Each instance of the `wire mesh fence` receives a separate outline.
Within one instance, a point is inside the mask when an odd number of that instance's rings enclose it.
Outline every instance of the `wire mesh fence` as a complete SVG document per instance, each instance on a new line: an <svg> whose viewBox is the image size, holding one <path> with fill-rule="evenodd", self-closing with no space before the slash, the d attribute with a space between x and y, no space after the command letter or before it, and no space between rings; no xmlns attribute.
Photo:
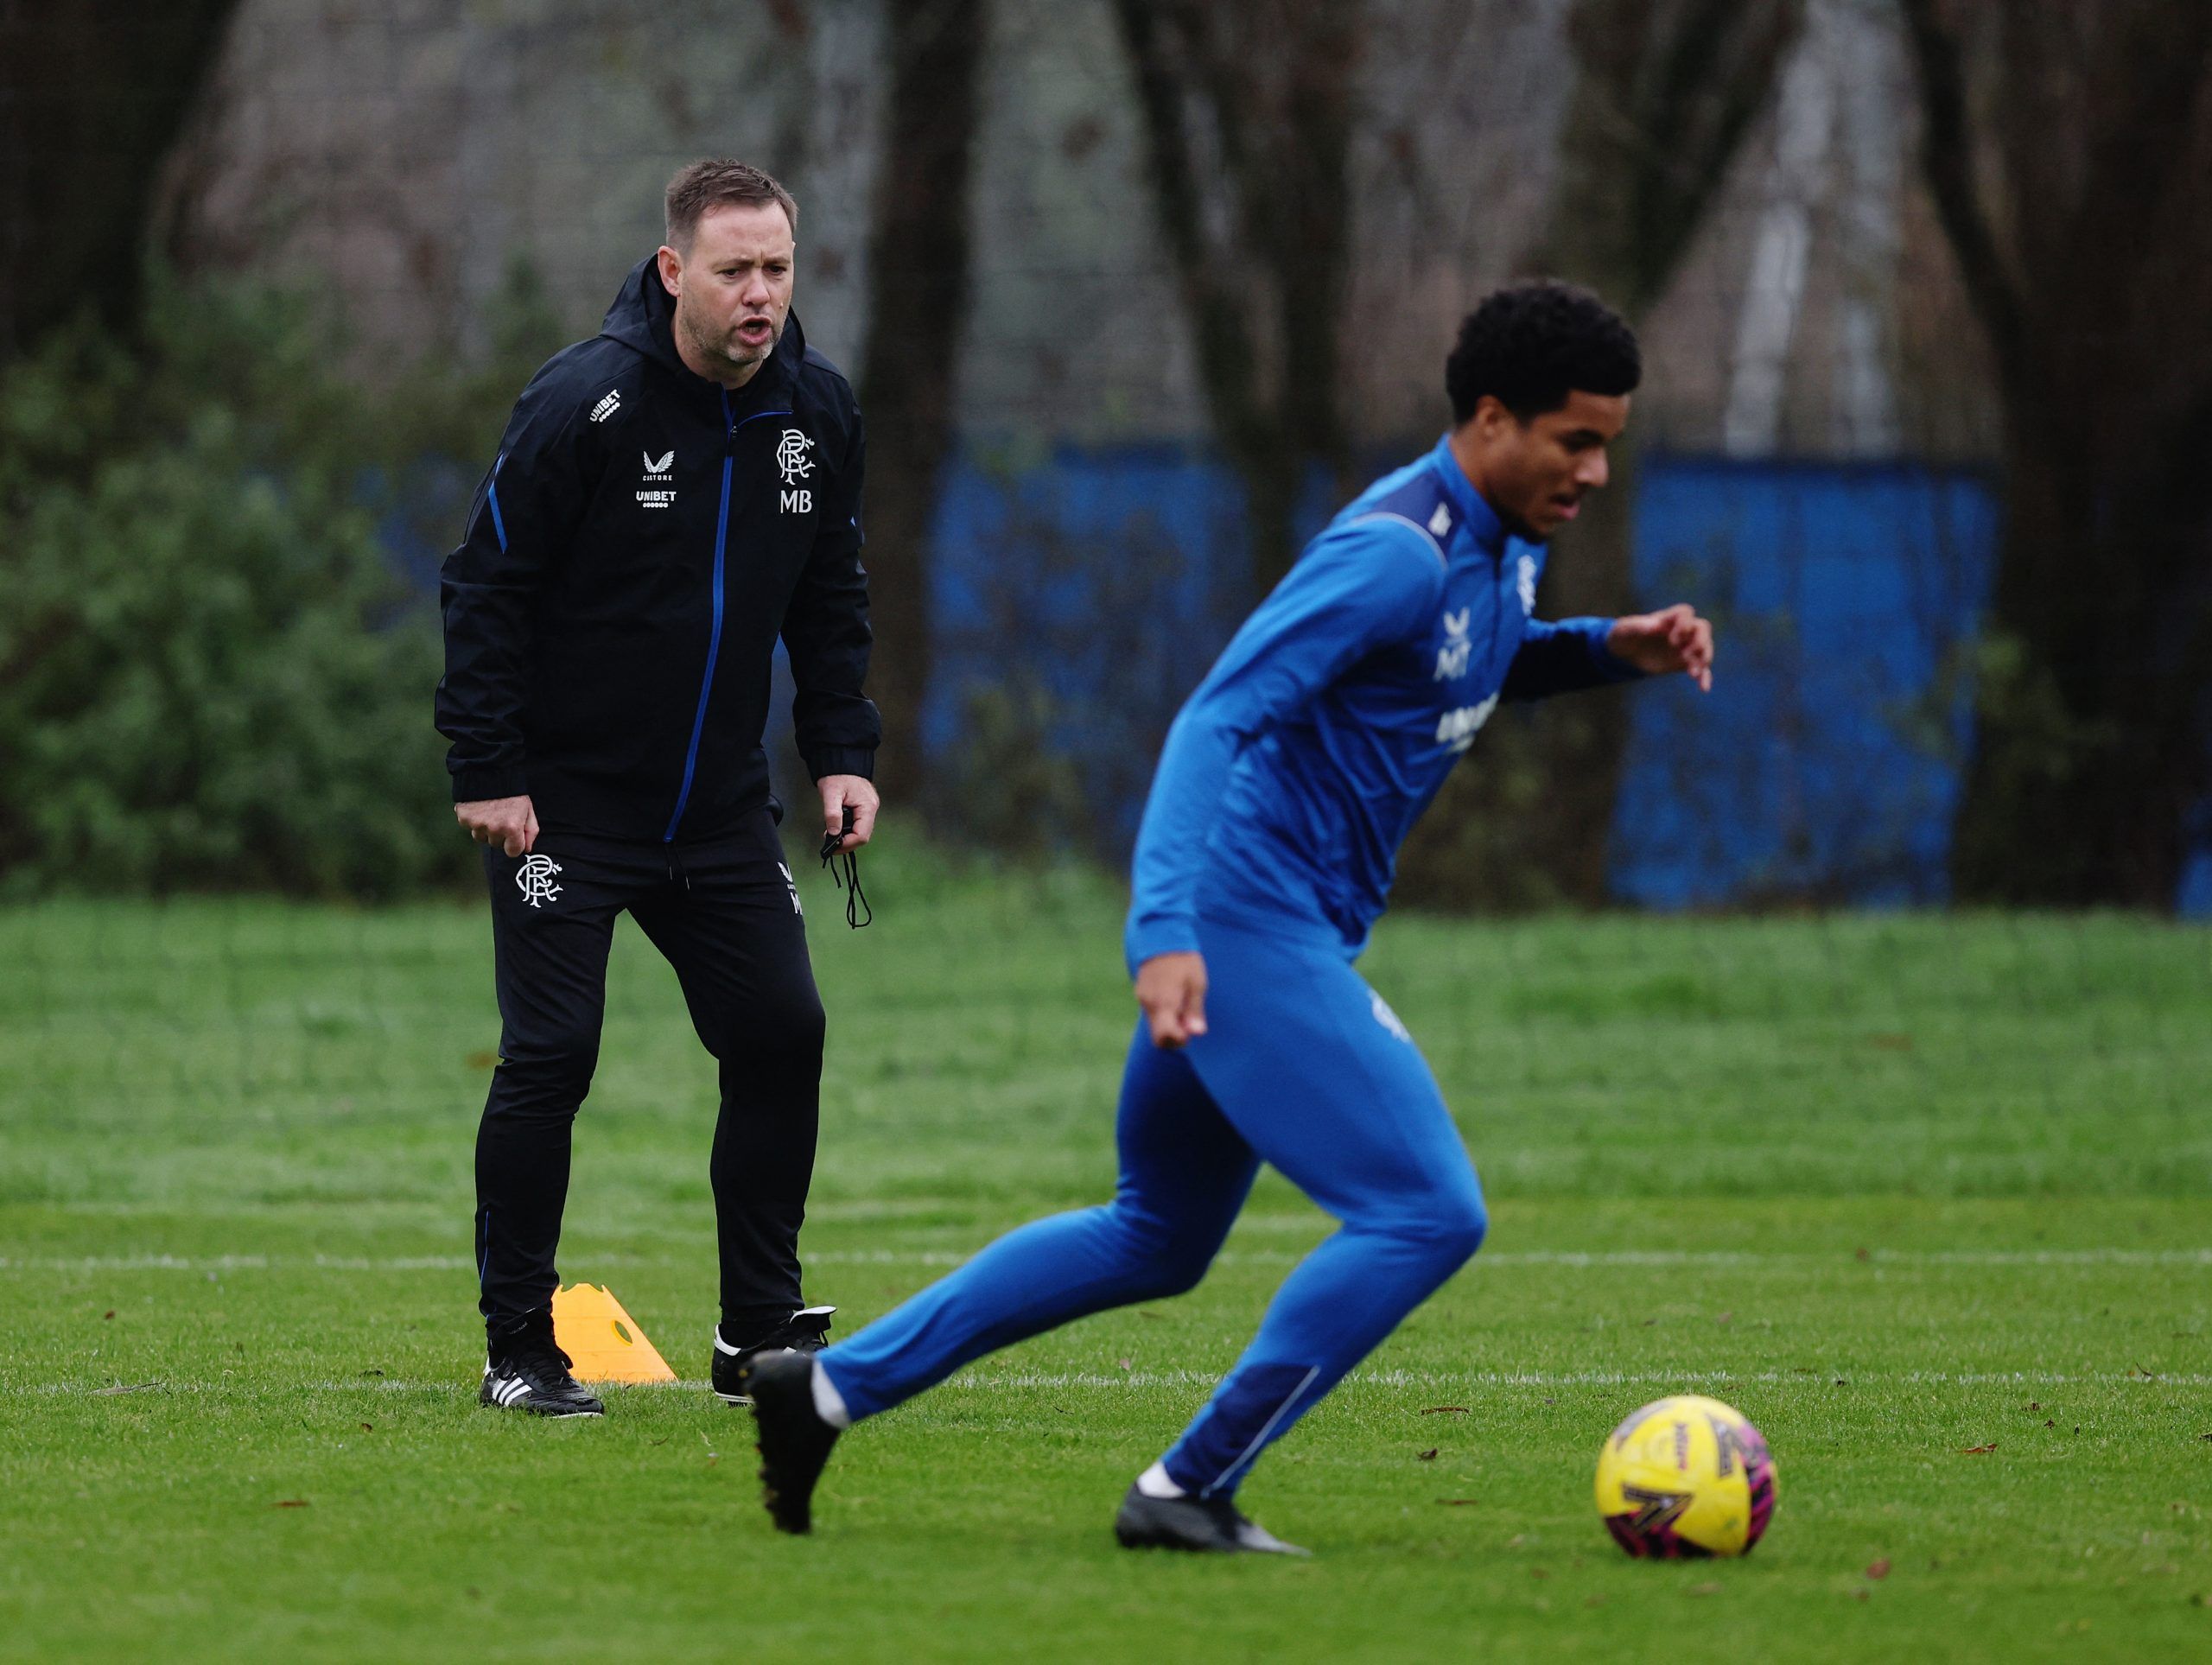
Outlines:
<svg viewBox="0 0 2212 1665"><path fill-rule="evenodd" d="M880 647L908 762L865 939L817 927L817 950L857 1039L832 1059L857 1154L831 1185L899 1172L898 1104L1095 1107L1124 1021L1115 881L1166 723L1266 580L1262 483L1230 417L1298 450L1286 524L1301 535L1443 424L1439 365L1460 313L1497 281L1540 269L1586 277L1634 315L1649 352L1618 534L1562 538L1542 607L1694 599L1722 622L1719 691L1642 690L1588 834L1603 846L1594 887L1450 882L1451 843L1415 862L1410 899L1471 911L1391 925L1369 960L1475 1129L1495 1103L1516 1184L1666 1184L1662 1127L1713 1083L1747 1142L1698 1183L1834 1187L1904 1169L1910 1141L1817 1121L1828 1082L1874 1079L1885 1101L1968 1103L1987 1145L1919 1150L1911 1183L1932 1188L2201 1184L2202 931L2114 914L1945 912L2004 653L2033 650L2005 581L2024 507L2007 378L1950 195L1920 142L2015 143L1942 100L1947 61L1979 97L2020 67L1985 14L1872 0L1748 8L1709 63L1673 33L1689 8L1580 0L1190 10L1004 0L967 16L966 192L958 314L885 346L886 298L944 276L885 227L909 187L893 132L918 8L862 1L634 8L576 0L453 9L401 0L243 0L220 15L143 189L144 220L174 266L139 320L99 319L124 359L29 340L30 282L11 267L0 504L12 618L0 635L0 926L14 1192L85 1198L126 1171L134 1117L206 1127L207 1171L136 1173L134 1186L250 1185L254 1149L338 1116L390 1118L395 1161L452 1178L459 1122L494 1058L485 929L469 854L447 832L429 702L435 571L518 386L658 241L659 186L677 162L716 150L768 163L801 199L798 306L815 341L855 373L918 351L938 402L870 405L887 525L868 558L912 603L879 611ZM2171 632L2083 601L2087 651L2139 677L2026 738L2064 758L2115 756L2173 715L2126 692L2186 680L2206 597L2200 513L2193 557L2094 586L2162 595ZM709 1090L664 971L625 939L595 1110L649 1115ZM2200 918L2212 907L2212 827L2175 717L2154 883L2106 884L2133 845L2081 841L2079 893ZM1481 871L1546 860L1528 804L1556 787L1548 720L1488 735L1461 769L1507 785L1439 810L1492 829ZM54 35L42 86L10 85L11 125L113 96ZM1319 184L1284 172L1298 155L1340 168L1326 249L1268 242L1273 220ZM207 606L276 594L345 556L342 605ZM2169 245L2128 296L2194 269L2183 167ZM2151 376L2117 289L2102 340L2116 375ZM320 688L334 640L411 643ZM2068 1131L2091 1115L2141 1135L2086 1158ZM51 207L17 192L9 248L29 248ZM942 470L901 474L924 429L953 435ZM1311 314L1293 279L1308 255L1338 275ZM2021 864L2066 826L2016 813ZM2187 61L2188 19L2130 0ZM1680 110L1649 100L1668 62L1698 94ZM1302 153L1321 106L1342 117L1335 151ZM1630 912L1499 918L1535 900ZM67 128L105 166L128 134ZM2091 133L2090 91L2045 113ZM250 638L290 644L261 661L213 649ZM1990 165L2018 184L2041 155L2013 149ZM2197 345L2181 330L2165 356L2182 387ZM2185 163L2202 121L2164 146Z"/></svg>

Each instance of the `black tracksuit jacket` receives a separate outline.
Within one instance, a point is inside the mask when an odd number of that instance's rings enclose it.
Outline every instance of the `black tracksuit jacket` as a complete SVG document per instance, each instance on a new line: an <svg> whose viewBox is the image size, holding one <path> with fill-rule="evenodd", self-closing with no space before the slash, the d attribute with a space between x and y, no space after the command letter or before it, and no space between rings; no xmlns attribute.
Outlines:
<svg viewBox="0 0 2212 1665"><path fill-rule="evenodd" d="M795 315L767 362L742 389L729 393L685 368L672 342L673 305L650 257L632 270L595 338L569 346L544 365L521 396L441 585L447 663L435 702L456 803L529 793L543 827L629 840L683 842L724 835L770 802L764 740L775 642L782 635L796 686L795 725L800 754L813 775L871 774L880 728L875 708L861 692L872 642L860 548L863 426L850 386L830 362L808 348Z"/></svg>

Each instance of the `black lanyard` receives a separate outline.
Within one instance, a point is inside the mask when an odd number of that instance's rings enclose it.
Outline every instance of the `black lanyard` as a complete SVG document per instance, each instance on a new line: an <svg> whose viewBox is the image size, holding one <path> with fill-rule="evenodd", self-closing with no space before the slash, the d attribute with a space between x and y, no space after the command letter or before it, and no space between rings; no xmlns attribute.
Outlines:
<svg viewBox="0 0 2212 1665"><path fill-rule="evenodd" d="M843 849L843 838L852 831L856 810L849 804L843 809L843 828L841 833L825 835L820 855L823 865L831 872L833 880L846 895L846 914L849 928L862 928L872 922L872 912L861 887L857 864L857 848Z"/></svg>

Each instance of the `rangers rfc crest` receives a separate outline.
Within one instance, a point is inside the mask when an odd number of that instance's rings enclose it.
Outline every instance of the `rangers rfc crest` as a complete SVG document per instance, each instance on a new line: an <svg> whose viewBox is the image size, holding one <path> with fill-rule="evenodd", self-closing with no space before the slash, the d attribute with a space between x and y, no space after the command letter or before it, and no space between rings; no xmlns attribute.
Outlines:
<svg viewBox="0 0 2212 1665"><path fill-rule="evenodd" d="M811 488L794 485L810 476L817 466L808 455L816 442L795 427L783 430L773 458L785 482L779 496L779 511L787 513L810 513L814 508Z"/></svg>
<svg viewBox="0 0 2212 1665"><path fill-rule="evenodd" d="M786 485L808 478L816 466L808 454L816 442L798 429L790 428L782 431L774 459Z"/></svg>
<svg viewBox="0 0 2212 1665"><path fill-rule="evenodd" d="M563 888L554 879L563 869L546 855L534 854L524 858L516 875L517 885L531 907L536 908L556 899Z"/></svg>

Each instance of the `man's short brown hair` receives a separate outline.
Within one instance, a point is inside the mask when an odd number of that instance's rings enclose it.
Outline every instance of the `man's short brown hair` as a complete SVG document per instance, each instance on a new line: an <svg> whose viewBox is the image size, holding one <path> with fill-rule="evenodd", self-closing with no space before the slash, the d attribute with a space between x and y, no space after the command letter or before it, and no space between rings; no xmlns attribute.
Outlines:
<svg viewBox="0 0 2212 1665"><path fill-rule="evenodd" d="M668 245L687 254L700 220L709 210L728 205L759 205L772 202L781 207L795 234L798 214L798 205L788 190L764 170L728 158L706 158L687 164L671 178L665 191L665 235Z"/></svg>

